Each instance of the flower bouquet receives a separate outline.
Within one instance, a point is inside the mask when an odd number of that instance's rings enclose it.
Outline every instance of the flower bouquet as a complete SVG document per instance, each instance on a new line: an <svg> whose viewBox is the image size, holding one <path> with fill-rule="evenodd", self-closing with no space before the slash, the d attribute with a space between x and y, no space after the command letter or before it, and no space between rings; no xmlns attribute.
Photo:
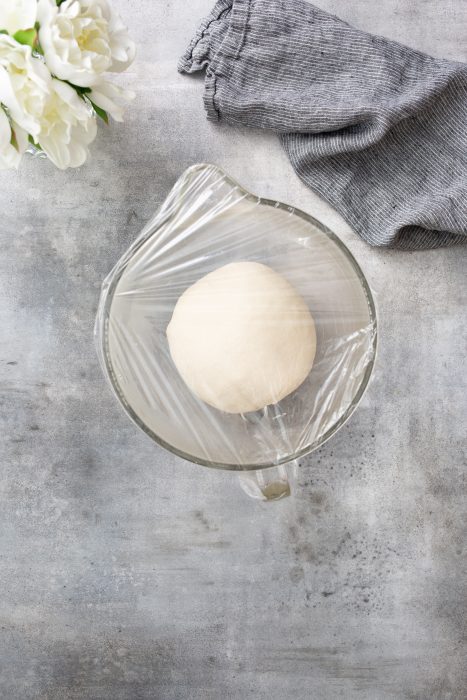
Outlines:
<svg viewBox="0 0 467 700"><path fill-rule="evenodd" d="M118 121L122 121L124 102L134 97L132 93L119 87L104 77L105 72L121 72L131 64L135 55L135 46L120 18L113 10L108 0L0 0L0 169L17 168L27 148L43 151L59 169L81 166L87 158L89 145L96 137L98 117L108 123L109 115Z"/></svg>

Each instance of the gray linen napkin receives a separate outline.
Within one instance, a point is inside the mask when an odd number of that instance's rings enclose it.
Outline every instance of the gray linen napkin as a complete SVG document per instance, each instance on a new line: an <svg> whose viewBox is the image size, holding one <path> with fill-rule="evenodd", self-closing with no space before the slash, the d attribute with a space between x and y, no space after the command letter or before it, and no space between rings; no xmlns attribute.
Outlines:
<svg viewBox="0 0 467 700"><path fill-rule="evenodd" d="M202 23L179 65L180 72L190 73L206 68L205 103L209 118L245 126L267 128L279 132L284 147L298 175L310 187L330 203L369 244L407 249L433 248L467 241L467 64L435 59L392 41L360 31L303 0L218 0L212 12Z"/></svg>

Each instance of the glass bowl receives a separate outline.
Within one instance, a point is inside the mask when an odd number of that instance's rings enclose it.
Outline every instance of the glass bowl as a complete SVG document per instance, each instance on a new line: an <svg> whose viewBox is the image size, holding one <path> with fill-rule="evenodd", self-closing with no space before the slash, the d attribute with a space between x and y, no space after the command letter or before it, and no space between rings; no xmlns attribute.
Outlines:
<svg viewBox="0 0 467 700"><path fill-rule="evenodd" d="M103 283L96 324L96 341L102 367L118 400L132 420L159 445L187 460L204 466L245 472L264 470L291 462L318 448L344 424L356 408L366 388L374 366L377 337L376 310L369 285L354 257L336 235L308 214L281 203L264 199L249 193L218 167L201 163L190 168L180 177L166 200ZM207 405L191 393L172 362L165 333L175 305L181 294L198 279L227 263L247 260L264 263L285 276L308 303L317 330L317 352L313 368L304 383L284 400L251 414L227 414ZM286 493L271 487L262 475L255 481L262 496L275 498ZM287 484L283 469L279 481Z"/></svg>

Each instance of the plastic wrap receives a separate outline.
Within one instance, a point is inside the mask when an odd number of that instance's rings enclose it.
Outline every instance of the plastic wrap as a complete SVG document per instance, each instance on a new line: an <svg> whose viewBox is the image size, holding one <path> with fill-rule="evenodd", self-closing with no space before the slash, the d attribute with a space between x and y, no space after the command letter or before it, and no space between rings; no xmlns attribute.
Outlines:
<svg viewBox="0 0 467 700"><path fill-rule="evenodd" d="M319 222L290 206L252 196L215 165L194 165L182 175L159 210L103 283L96 324L96 340L101 364L116 396L134 422L158 443L186 459L206 465L230 469L259 469L288 462L318 447L342 426L359 402L371 375L376 349L376 314L370 290L357 263L342 242ZM317 341L314 364L305 382L278 403L248 414L225 413L198 399L187 386L172 361L166 333L176 303L185 290L212 271L234 261L253 261L265 264L283 276L305 300L315 322Z"/></svg>

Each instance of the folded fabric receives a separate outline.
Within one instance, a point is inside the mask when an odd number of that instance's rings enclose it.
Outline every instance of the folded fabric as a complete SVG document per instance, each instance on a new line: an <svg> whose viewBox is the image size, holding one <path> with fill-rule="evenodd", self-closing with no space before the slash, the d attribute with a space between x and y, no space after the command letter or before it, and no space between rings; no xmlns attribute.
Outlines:
<svg viewBox="0 0 467 700"><path fill-rule="evenodd" d="M202 23L179 65L180 72L190 73L206 68L205 103L209 120L223 120L231 124L272 129L280 134L281 141L299 177L337 210L369 244L407 249L433 248L467 241L467 64L436 59L389 40L359 30L302 0L218 0L212 12Z"/></svg>

